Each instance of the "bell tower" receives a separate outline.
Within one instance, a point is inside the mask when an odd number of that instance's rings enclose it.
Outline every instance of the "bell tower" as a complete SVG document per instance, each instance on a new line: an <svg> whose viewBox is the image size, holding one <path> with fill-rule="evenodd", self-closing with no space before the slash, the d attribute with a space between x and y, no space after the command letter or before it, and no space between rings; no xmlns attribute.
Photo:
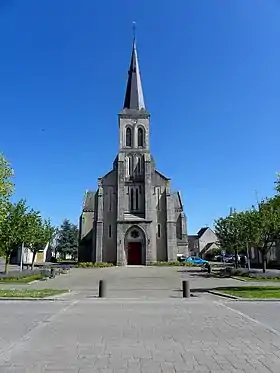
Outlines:
<svg viewBox="0 0 280 373"><path fill-rule="evenodd" d="M145 105L140 73L135 38L133 42L132 50L126 90L123 109L119 115L119 151L130 152L131 150L136 151L145 152L149 151L149 114L146 109Z"/></svg>
<svg viewBox="0 0 280 373"><path fill-rule="evenodd" d="M117 167L118 198L117 215L117 262L121 264L127 248L123 239L127 236L128 230L136 226L141 228L145 231L143 245L143 256L142 261L146 263L153 262L156 254L153 249L155 248L155 229L152 228L153 214L153 197L152 176L153 164L150 152L150 115L146 108L144 98L137 52L135 36L133 42L124 101L123 108L119 114L119 149Z"/></svg>

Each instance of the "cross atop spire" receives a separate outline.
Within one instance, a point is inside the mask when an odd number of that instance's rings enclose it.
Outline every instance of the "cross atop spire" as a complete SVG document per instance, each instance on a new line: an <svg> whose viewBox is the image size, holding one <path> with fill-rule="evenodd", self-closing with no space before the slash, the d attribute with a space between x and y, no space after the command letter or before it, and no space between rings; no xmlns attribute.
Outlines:
<svg viewBox="0 0 280 373"><path fill-rule="evenodd" d="M135 33L135 21L133 24L133 41L132 52L129 71L128 72L128 77L125 97L124 104L124 109L145 110L145 106L142 87L139 66L137 52L136 48Z"/></svg>
<svg viewBox="0 0 280 373"><path fill-rule="evenodd" d="M134 20L133 25L133 41L135 41L136 37L136 23Z"/></svg>

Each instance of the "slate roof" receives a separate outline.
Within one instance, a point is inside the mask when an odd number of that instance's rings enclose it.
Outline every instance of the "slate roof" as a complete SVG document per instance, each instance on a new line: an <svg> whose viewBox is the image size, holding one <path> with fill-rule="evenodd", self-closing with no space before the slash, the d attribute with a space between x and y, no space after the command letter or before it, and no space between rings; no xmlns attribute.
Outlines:
<svg viewBox="0 0 280 373"><path fill-rule="evenodd" d="M93 191L86 191L84 199L83 210L85 212L93 212L95 209L95 192Z"/></svg>
<svg viewBox="0 0 280 373"><path fill-rule="evenodd" d="M207 229L208 231L209 227L203 227L205 228L201 228L197 233L198 238L201 238L202 236L206 231Z"/></svg>
<svg viewBox="0 0 280 373"><path fill-rule="evenodd" d="M135 39L133 42L132 52L129 71L128 72L128 78L125 97L123 109L145 110L145 106L143 93L141 81L140 72L137 53Z"/></svg>

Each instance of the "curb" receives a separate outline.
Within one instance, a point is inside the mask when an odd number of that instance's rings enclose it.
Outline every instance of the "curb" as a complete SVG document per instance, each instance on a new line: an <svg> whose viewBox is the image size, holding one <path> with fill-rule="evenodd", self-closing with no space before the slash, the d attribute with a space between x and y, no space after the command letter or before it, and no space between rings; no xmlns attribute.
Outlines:
<svg viewBox="0 0 280 373"><path fill-rule="evenodd" d="M63 300L71 295L79 294L77 293L79 292L71 291L69 288L69 290L63 293L57 295L44 298L40 298L42 299L49 300Z"/></svg>
<svg viewBox="0 0 280 373"><path fill-rule="evenodd" d="M248 281L246 279L242 279L238 277L233 276L229 277L231 278L238 281L244 282L252 282L250 280Z"/></svg>
<svg viewBox="0 0 280 373"><path fill-rule="evenodd" d="M0 297L0 302L3 301L61 301L68 300L64 298L66 298L71 295L76 294L77 294L77 292L73 292L69 289L70 290L66 291L63 293L52 296L46 297L4 297Z"/></svg>
<svg viewBox="0 0 280 373"><path fill-rule="evenodd" d="M280 303L280 298L247 298L239 297L231 295L216 291L208 290L208 293L218 296L226 298L237 301L256 302L276 302Z"/></svg>
<svg viewBox="0 0 280 373"><path fill-rule="evenodd" d="M0 302L7 301L64 301L64 299L52 298L30 298L24 297L26 298L22 298L10 297L12 298L6 297L0 297Z"/></svg>
<svg viewBox="0 0 280 373"><path fill-rule="evenodd" d="M231 295L223 293L218 291L208 290L208 293L219 296L230 299L235 300L239 300L243 299L242 300L246 298L241 298Z"/></svg>
<svg viewBox="0 0 280 373"><path fill-rule="evenodd" d="M236 280L248 283L279 283L280 285L280 280L275 280L271 279L270 281L267 277L265 280L260 277L259 278L255 278L251 277L250 279L244 279L233 276L231 276L231 278Z"/></svg>

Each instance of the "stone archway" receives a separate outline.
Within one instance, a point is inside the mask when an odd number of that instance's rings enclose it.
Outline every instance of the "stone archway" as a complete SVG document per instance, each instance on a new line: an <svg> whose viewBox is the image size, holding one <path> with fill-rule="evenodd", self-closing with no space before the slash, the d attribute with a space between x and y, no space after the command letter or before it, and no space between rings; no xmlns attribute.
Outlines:
<svg viewBox="0 0 280 373"><path fill-rule="evenodd" d="M125 237L125 247L126 259L127 265L141 265L145 264L145 251L146 243L145 234L143 230L139 227L137 226L131 226L127 231Z"/></svg>

